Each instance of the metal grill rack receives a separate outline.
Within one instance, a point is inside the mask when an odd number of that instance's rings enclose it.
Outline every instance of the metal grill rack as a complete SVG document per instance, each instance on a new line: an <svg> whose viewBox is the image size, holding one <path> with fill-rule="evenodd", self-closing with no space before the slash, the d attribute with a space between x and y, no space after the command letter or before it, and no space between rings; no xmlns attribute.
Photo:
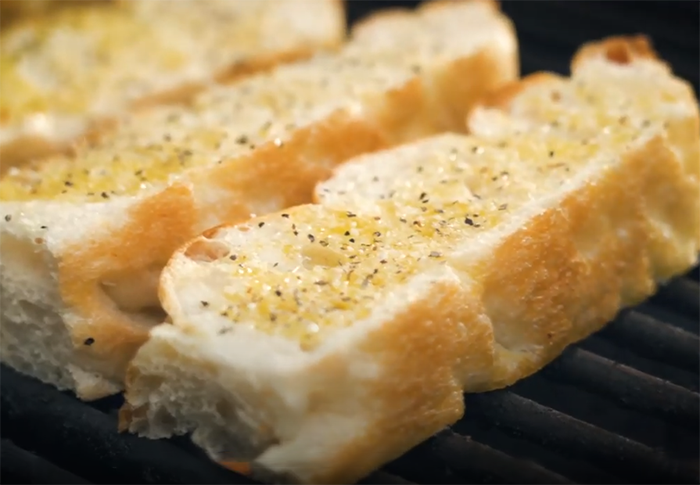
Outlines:
<svg viewBox="0 0 700 485"><path fill-rule="evenodd" d="M700 272L697 267L687 275L668 284L646 303L622 313L605 329L568 350L546 369L506 390L466 396L466 415L459 423L423 443L363 482L373 483L699 483L700 399L699 389L700 345ZM0 370L1 449L0 462L2 483L255 483L215 465L185 438L151 441L116 432L117 410L122 401L119 396L87 404L3 366ZM519 33L523 73L544 69L566 73L572 52L583 42L613 34L649 33L663 58L669 61L677 74L690 81L698 92L698 21L700 13L697 2L598 2L503 2L503 10L513 18ZM352 21L378 6L377 2L351 1L347 11ZM387 1L380 6L415 3Z"/></svg>

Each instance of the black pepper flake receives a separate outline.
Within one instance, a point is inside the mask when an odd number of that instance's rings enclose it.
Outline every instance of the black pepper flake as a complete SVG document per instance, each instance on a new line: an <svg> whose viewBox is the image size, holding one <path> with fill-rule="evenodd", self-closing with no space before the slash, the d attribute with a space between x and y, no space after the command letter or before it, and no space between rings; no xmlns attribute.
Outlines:
<svg viewBox="0 0 700 485"><path fill-rule="evenodd" d="M269 317L272 322L275 322L277 319L277 315L273 313L270 313Z"/></svg>
<svg viewBox="0 0 700 485"><path fill-rule="evenodd" d="M354 238L350 238L349 241L350 243L354 243L355 241L355 239Z"/></svg>
<svg viewBox="0 0 700 485"><path fill-rule="evenodd" d="M284 218L288 218L290 217L289 214L282 214L280 215Z"/></svg>
<svg viewBox="0 0 700 485"><path fill-rule="evenodd" d="M423 200L427 195L427 193L426 192L422 192L419 197L419 200Z"/></svg>
<svg viewBox="0 0 700 485"><path fill-rule="evenodd" d="M100 194L102 198L107 199L109 198L109 196L107 192L101 192L101 194Z"/></svg>
<svg viewBox="0 0 700 485"><path fill-rule="evenodd" d="M377 231L375 233L374 231L374 236L377 237L381 237L381 232Z"/></svg>
<svg viewBox="0 0 700 485"><path fill-rule="evenodd" d="M466 217L464 221L465 224L472 226L474 226L474 222L471 218L467 217Z"/></svg>
<svg viewBox="0 0 700 485"><path fill-rule="evenodd" d="M260 222L258 225L259 228L262 228L265 224L265 222Z"/></svg>
<svg viewBox="0 0 700 485"><path fill-rule="evenodd" d="M346 236L350 236L350 232L348 231L347 231L343 234Z"/></svg>
<svg viewBox="0 0 700 485"><path fill-rule="evenodd" d="M4 216L4 218L6 222L10 222L12 218L13 217L9 214L8 214Z"/></svg>
<svg viewBox="0 0 700 485"><path fill-rule="evenodd" d="M45 225L43 225L39 227L41 228L39 229L43 229L44 230L49 228Z"/></svg>
<svg viewBox="0 0 700 485"><path fill-rule="evenodd" d="M70 181L68 180L64 182L64 185L68 187L72 187L74 184Z"/></svg>
<svg viewBox="0 0 700 485"><path fill-rule="evenodd" d="M242 135L238 137L235 139L236 143L243 145L248 143L248 138L246 135Z"/></svg>
<svg viewBox="0 0 700 485"><path fill-rule="evenodd" d="M279 290L275 290L275 295L279 297L283 296L282 295L282 292Z"/></svg>
<svg viewBox="0 0 700 485"><path fill-rule="evenodd" d="M89 337L84 341L84 345L89 346L90 346L95 343L95 339L91 337Z"/></svg>
<svg viewBox="0 0 700 485"><path fill-rule="evenodd" d="M324 286L328 284L328 282L323 280L319 280L314 283L314 284L318 286Z"/></svg>
<svg viewBox="0 0 700 485"><path fill-rule="evenodd" d="M356 214L353 213L349 211L347 213L347 217L350 218L356 217Z"/></svg>
<svg viewBox="0 0 700 485"><path fill-rule="evenodd" d="M384 259L380 261L380 264L387 264L387 260Z"/></svg>
<svg viewBox="0 0 700 485"><path fill-rule="evenodd" d="M311 234L308 234L307 236L309 240L309 241L313 243L315 241L315 237Z"/></svg>
<svg viewBox="0 0 700 485"><path fill-rule="evenodd" d="M200 304L201 302L202 307L207 307L209 306L209 302L205 301L201 301Z"/></svg>
<svg viewBox="0 0 700 485"><path fill-rule="evenodd" d="M232 255L228 257L230 258L229 259L232 261L236 261L237 259L237 255Z"/></svg>
<svg viewBox="0 0 700 485"><path fill-rule="evenodd" d="M436 251L431 251L431 254L430 252L429 257L431 257L436 258L441 256L441 253Z"/></svg>
<svg viewBox="0 0 700 485"><path fill-rule="evenodd" d="M550 158L554 157L555 152L553 151L549 151L549 156Z"/></svg>
<svg viewBox="0 0 700 485"><path fill-rule="evenodd" d="M507 209L508 208L508 204L507 203L505 204L501 204L498 208L498 210L502 211Z"/></svg>
<svg viewBox="0 0 700 485"><path fill-rule="evenodd" d="M293 233L295 236L298 236L299 232L298 234L298 231L294 230Z"/></svg>
<svg viewBox="0 0 700 485"><path fill-rule="evenodd" d="M324 240L322 240L319 242L322 247L327 247L329 245L328 241Z"/></svg>

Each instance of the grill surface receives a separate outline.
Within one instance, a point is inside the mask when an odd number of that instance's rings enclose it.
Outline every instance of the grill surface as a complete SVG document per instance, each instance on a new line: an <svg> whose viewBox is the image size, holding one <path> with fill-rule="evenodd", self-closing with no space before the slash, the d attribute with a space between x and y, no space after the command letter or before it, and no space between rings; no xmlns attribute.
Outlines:
<svg viewBox="0 0 700 485"><path fill-rule="evenodd" d="M466 417L450 429L438 434L364 481L373 483L699 483L699 439L700 291L698 267L686 276L673 281L648 302L620 314L607 328L569 350L543 371L505 390L466 397ZM0 461L4 483L255 483L211 463L186 438L152 441L115 433L119 396L88 404L81 403L68 393L63 393L2 366L0 375L1 433ZM513 18L519 35L523 73L546 69L566 74L571 56L580 43L609 35L643 33L650 35L663 58L670 62L677 74L691 82L698 93L698 28L700 13L697 2L608 2L602 3L582 2L503 2L503 9ZM376 2L351 1L347 9L352 22L376 7ZM405 5L413 2L384 1L381 6Z"/></svg>

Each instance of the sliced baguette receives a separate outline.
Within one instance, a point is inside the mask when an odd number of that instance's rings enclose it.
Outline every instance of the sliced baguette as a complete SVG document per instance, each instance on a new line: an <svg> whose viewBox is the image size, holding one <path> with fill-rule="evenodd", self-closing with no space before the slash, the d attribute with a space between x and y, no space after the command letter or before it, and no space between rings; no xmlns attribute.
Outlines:
<svg viewBox="0 0 700 485"><path fill-rule="evenodd" d="M646 47L637 53L640 39L605 40L582 48L570 79L540 74L508 88L469 118L475 136L444 134L350 161L317 188L320 205L304 205L232 226L215 227L177 251L162 274L160 298L172 322L154 328L129 367L121 427L151 438L187 433L217 461L265 480L311 483L351 483L462 416L462 393L501 388L543 367L567 345L599 329L622 307L639 302L653 291L656 283L688 269L696 260L700 246L698 104L689 86L675 77Z"/></svg>
<svg viewBox="0 0 700 485"><path fill-rule="evenodd" d="M21 371L63 388L75 389L81 398L94 399L121 389L126 365L153 325L162 322L157 295L158 274L176 248L205 229L225 221L237 221L312 200L314 184L330 175L333 168L349 157L445 129L459 129L468 110L483 93L517 77L516 40L510 23L490 2L427 3L417 12L399 11L366 20L346 47L338 54L321 54L306 62L284 66L230 86L205 91L188 107L164 107L131 117L95 147L84 147L75 158L54 158L31 168L16 169L0 180L0 283L3 294L1 347L3 361ZM447 79L461 79L465 83L447 83Z"/></svg>
<svg viewBox="0 0 700 485"><path fill-rule="evenodd" d="M231 81L254 72L267 69L278 63L308 56L317 49L337 47L345 37L345 21L342 3L337 0L179 0L175 2L158 1L76 2L86 5L57 8L45 4L61 6L62 2L23 2L18 5L9 4L3 9L46 12L17 22L0 34L0 81L6 94L0 102L0 157L3 171L24 161L67 149L83 135L95 136L129 110L165 103L185 101L208 83Z"/></svg>

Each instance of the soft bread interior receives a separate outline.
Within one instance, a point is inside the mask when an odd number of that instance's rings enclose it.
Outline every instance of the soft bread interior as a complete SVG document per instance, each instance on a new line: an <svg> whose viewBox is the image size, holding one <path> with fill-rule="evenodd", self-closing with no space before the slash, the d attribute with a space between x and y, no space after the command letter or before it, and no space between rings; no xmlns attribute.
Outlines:
<svg viewBox="0 0 700 485"><path fill-rule="evenodd" d="M474 136L446 134L359 158L338 169L316 192L321 205L297 207L235 226L217 228L192 241L172 258L163 276L160 295L173 322L155 329L132 363L121 424L149 437L193 431L195 440L217 460L251 461L255 476L308 483L350 482L461 416L462 393L501 388L541 368L571 343L599 329L623 306L633 304L653 292L655 282L688 269L698 257L700 218L696 153L698 112L694 95L661 64L632 56L623 65L607 56L606 40L577 63L571 80L549 77L524 82L470 117ZM236 385L218 387L244 412L250 407L282 418L276 425L257 417L246 443L260 443L270 433L276 437L252 452L239 454L224 445L244 438L222 438L229 428L207 398L207 412L197 413L184 396L207 396L210 379L236 379ZM263 363L255 350L262 341L280 348ZM349 422L362 433L345 433ZM295 419L284 413L304 409ZM181 368L190 374L182 386ZM623 81L634 87L617 87Z"/></svg>

